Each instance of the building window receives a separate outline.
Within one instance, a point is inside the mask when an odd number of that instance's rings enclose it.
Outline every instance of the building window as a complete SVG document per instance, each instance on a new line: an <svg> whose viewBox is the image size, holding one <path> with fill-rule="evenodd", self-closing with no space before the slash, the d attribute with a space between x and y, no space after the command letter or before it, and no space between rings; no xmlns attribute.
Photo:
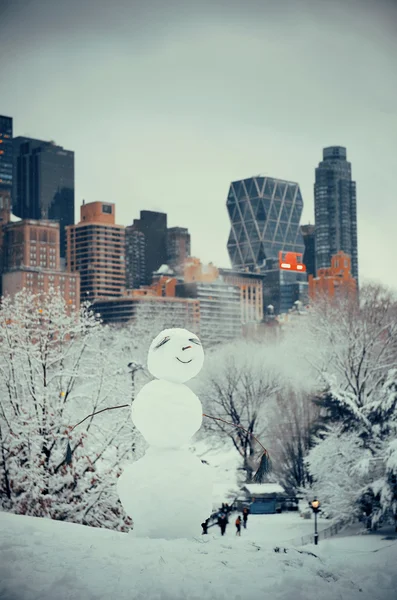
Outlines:
<svg viewBox="0 0 397 600"><path fill-rule="evenodd" d="M103 204L102 207L102 212L106 214L112 214L112 207L111 205L107 205Z"/></svg>

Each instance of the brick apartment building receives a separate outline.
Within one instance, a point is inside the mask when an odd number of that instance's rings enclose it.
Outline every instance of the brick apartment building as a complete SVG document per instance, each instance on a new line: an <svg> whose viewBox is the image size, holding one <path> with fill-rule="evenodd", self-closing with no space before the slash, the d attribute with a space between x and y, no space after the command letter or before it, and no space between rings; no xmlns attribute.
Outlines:
<svg viewBox="0 0 397 600"><path fill-rule="evenodd" d="M80 305L80 279L78 274L61 270L60 259L60 230L59 223L53 221L28 219L12 221L12 217L10 209L10 195L3 192L0 195L0 251L2 267L2 294L12 296L23 289L29 289L33 294L47 293L52 289L59 289L67 304L74 309L78 309Z"/></svg>

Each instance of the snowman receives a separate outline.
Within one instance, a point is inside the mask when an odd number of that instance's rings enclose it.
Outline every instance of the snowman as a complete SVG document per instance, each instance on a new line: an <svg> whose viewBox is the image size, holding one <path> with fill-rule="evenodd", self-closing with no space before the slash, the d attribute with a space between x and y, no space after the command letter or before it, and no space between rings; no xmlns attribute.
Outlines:
<svg viewBox="0 0 397 600"><path fill-rule="evenodd" d="M153 341L148 352L148 370L156 379L145 385L132 403L131 420L150 446L144 457L126 467L118 480L117 488L120 499L125 511L133 520L133 535L139 537L162 538L189 538L201 534L201 523L210 516L212 507L212 471L188 450L188 445L192 437L201 428L203 412L200 400L184 383L196 376L203 366L204 354L200 340L196 335L184 329L169 329L162 331Z"/></svg>

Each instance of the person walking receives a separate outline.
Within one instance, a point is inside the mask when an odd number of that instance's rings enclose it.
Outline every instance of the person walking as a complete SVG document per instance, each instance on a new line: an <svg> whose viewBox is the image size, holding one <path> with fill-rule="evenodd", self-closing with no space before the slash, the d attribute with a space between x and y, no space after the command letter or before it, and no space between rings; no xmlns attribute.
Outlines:
<svg viewBox="0 0 397 600"><path fill-rule="evenodd" d="M221 532L222 537L225 533L228 522L228 520L226 514L223 513L218 519L218 525L220 526Z"/></svg>
<svg viewBox="0 0 397 600"><path fill-rule="evenodd" d="M235 522L236 528L236 535L241 536L241 516L238 516Z"/></svg>
<svg viewBox="0 0 397 600"><path fill-rule="evenodd" d="M243 512L243 524L245 530L247 527L247 523L249 511L248 507L244 507Z"/></svg>
<svg viewBox="0 0 397 600"><path fill-rule="evenodd" d="M209 519L208 519L201 524L203 530L202 532L203 536L204 534L208 534L208 527Z"/></svg>

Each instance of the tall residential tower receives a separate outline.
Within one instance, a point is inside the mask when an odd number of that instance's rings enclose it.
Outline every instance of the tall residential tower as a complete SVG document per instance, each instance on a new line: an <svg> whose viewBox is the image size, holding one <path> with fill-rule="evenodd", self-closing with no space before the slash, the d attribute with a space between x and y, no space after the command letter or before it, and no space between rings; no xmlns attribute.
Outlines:
<svg viewBox="0 0 397 600"><path fill-rule="evenodd" d="M115 205L111 203L93 202L81 205L81 219L78 224L67 227L67 267L71 272L79 271L81 279L81 301L93 301L99 298L119 297L125 292L125 226L115 225Z"/></svg>
<svg viewBox="0 0 397 600"><path fill-rule="evenodd" d="M338 146L323 148L323 159L315 171L315 183L314 187L315 207L316 269L331 268L331 257L336 255L340 250L351 256L352 275L358 281L357 217L356 204L356 183L352 180L351 165L347 160L346 148Z"/></svg>

